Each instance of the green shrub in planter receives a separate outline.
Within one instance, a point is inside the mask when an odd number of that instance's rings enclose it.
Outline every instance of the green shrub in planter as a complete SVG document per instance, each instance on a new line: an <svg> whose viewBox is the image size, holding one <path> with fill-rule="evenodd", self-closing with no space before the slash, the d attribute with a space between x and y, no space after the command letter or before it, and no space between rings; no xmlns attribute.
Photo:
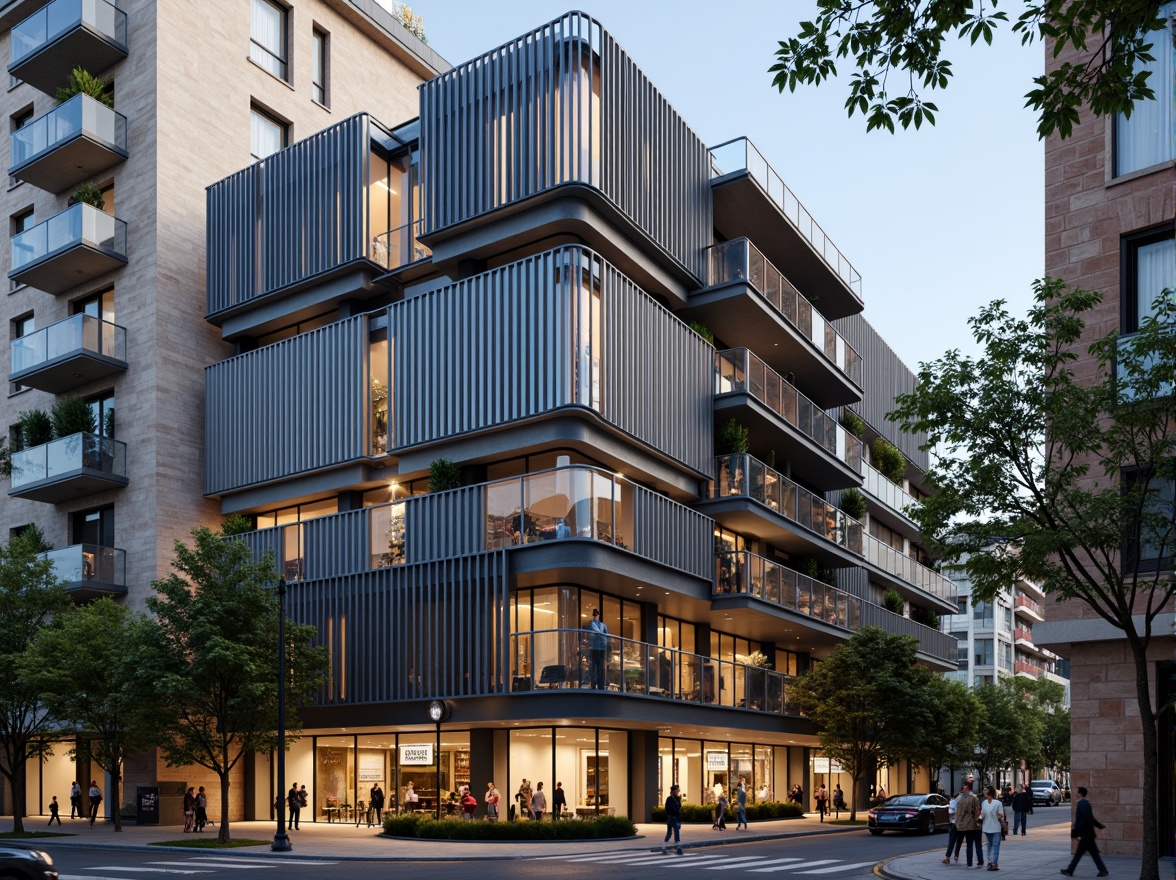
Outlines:
<svg viewBox="0 0 1176 880"><path fill-rule="evenodd" d="M461 487L461 479L460 470L455 463L444 458L438 458L430 463L429 490L432 493L445 491Z"/></svg>
<svg viewBox="0 0 1176 880"><path fill-rule="evenodd" d="M871 444L871 456L873 460L873 466L892 482L901 486L905 475L906 461L905 457L898 448L882 437L877 437Z"/></svg>
<svg viewBox="0 0 1176 880"><path fill-rule="evenodd" d="M854 519L861 520L867 511L867 502L863 493L854 487L842 490L840 502L840 509Z"/></svg>
<svg viewBox="0 0 1176 880"><path fill-rule="evenodd" d="M859 439L862 439L865 431L865 423L857 414L847 409L843 411L840 422L843 428L848 432Z"/></svg>
<svg viewBox="0 0 1176 880"><path fill-rule="evenodd" d="M902 615L904 609L905 603L901 595L895 589L888 589L884 592L882 605L885 609L893 613Z"/></svg>
<svg viewBox="0 0 1176 880"><path fill-rule="evenodd" d="M42 445L49 442L53 439L53 424L48 414L41 410L36 409L19 413L18 424L22 447L26 449Z"/></svg>
<svg viewBox="0 0 1176 880"><path fill-rule="evenodd" d="M383 822L384 833L390 836L442 840L528 840L536 841L559 840L605 839L630 837L636 834L636 826L628 818L604 816L585 819L568 819L557 821L501 821L492 823L481 820L473 821L451 818L436 820L429 814L417 814L386 815Z"/></svg>

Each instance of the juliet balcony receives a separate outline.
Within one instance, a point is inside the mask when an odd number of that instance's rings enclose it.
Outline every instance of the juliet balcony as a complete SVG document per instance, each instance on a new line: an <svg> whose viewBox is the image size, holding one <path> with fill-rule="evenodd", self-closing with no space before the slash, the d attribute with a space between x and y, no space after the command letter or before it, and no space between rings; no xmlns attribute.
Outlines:
<svg viewBox="0 0 1176 880"><path fill-rule="evenodd" d="M827 318L840 318L863 311L861 276L807 211L754 145L745 138L738 138L711 149L714 225L727 240L747 236L761 243L767 259L780 268L809 299L819 299L821 311Z"/></svg>
<svg viewBox="0 0 1176 880"><path fill-rule="evenodd" d="M127 591L125 568L125 550L89 544L78 544L45 552L42 556L52 562L55 576L63 583L64 588L77 602L108 596L126 595Z"/></svg>
<svg viewBox="0 0 1176 880"><path fill-rule="evenodd" d="M69 391L79 386L127 370L125 328L89 315L78 314L11 342L12 356L10 382L57 394Z"/></svg>
<svg viewBox="0 0 1176 880"><path fill-rule="evenodd" d="M746 237L714 245L709 250L709 286L691 294L688 306L678 314L699 321L729 344L741 344L757 352L771 368L781 373L792 372L796 383L819 407L828 408L858 401L862 395L861 356L763 254Z"/></svg>
<svg viewBox="0 0 1176 880"><path fill-rule="evenodd" d="M53 294L62 293L126 264L126 223L88 204L78 203L14 237L11 242L12 267L7 276L15 283L28 285Z"/></svg>
<svg viewBox="0 0 1176 880"><path fill-rule="evenodd" d="M10 496L56 504L74 500L94 493L127 485L125 443L88 433L77 433L28 449L13 453L11 457L12 470Z"/></svg>
<svg viewBox="0 0 1176 880"><path fill-rule="evenodd" d="M77 95L12 133L12 165L8 174L51 193L60 193L127 159L127 127L126 118L101 102L86 95Z"/></svg>
<svg viewBox="0 0 1176 880"><path fill-rule="evenodd" d="M510 634L511 691L561 692L569 689L605 692L699 705L744 709L782 715L799 715L788 703L788 688L794 679L773 670L703 656L611 635L604 638L601 668L592 668L593 644L586 629L553 629Z"/></svg>
<svg viewBox="0 0 1176 880"><path fill-rule="evenodd" d="M81 67L96 76L127 56L127 14L105 0L53 0L13 27L11 33L12 43L11 62L8 67L8 73L52 96L57 87L63 85L74 67Z"/></svg>
<svg viewBox="0 0 1176 880"><path fill-rule="evenodd" d="M715 352L715 415L720 422L733 417L750 429L753 440L750 453L764 459L773 449L786 457L794 469L818 486L831 490L861 484L862 444L793 385L768 366L759 356L744 348Z"/></svg>

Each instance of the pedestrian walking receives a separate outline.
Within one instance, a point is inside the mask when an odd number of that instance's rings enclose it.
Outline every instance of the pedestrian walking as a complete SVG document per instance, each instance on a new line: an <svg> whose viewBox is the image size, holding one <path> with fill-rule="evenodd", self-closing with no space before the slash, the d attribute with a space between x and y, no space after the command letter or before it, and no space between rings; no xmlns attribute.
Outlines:
<svg viewBox="0 0 1176 880"><path fill-rule="evenodd" d="M1033 802L1031 786L1027 783L1022 786L1022 790L1014 794L1012 805L1014 820L1012 834L1017 835L1019 829L1020 836L1025 836L1027 828L1027 816L1033 813Z"/></svg>
<svg viewBox="0 0 1176 880"><path fill-rule="evenodd" d="M95 780L92 779L88 794L90 805L90 826L93 827L97 818L99 808L103 798L101 789L97 784Z"/></svg>
<svg viewBox="0 0 1176 880"><path fill-rule="evenodd" d="M833 806L835 811L839 812L847 809L847 808L844 798L844 793L839 783L835 785L833 793Z"/></svg>
<svg viewBox="0 0 1176 880"><path fill-rule="evenodd" d="M497 822L499 815L500 792L495 786L493 781L489 781L484 799L487 806L487 822Z"/></svg>
<svg viewBox="0 0 1176 880"><path fill-rule="evenodd" d="M531 814L534 821L542 821L543 814L547 809L547 803L546 796L543 790L543 781L538 781L535 790L530 799Z"/></svg>
<svg viewBox="0 0 1176 880"><path fill-rule="evenodd" d="M556 787L553 793L552 810L552 817L553 821L559 821L566 806L566 794L562 787L562 782L558 781Z"/></svg>
<svg viewBox="0 0 1176 880"><path fill-rule="evenodd" d="M71 784L70 794L71 812L70 818L84 818L84 814L81 801L82 795L82 790L80 785L76 779Z"/></svg>
<svg viewBox="0 0 1176 880"><path fill-rule="evenodd" d="M958 864L959 845L960 839L956 823L956 813L959 796L959 792L955 792L950 799L948 806L948 816L949 820L948 831L948 840L944 858L942 860L942 864L951 864L953 859Z"/></svg>
<svg viewBox="0 0 1176 880"><path fill-rule="evenodd" d="M195 797L195 831L199 833L203 831L208 822L207 807L207 797L204 786L200 786Z"/></svg>
<svg viewBox="0 0 1176 880"><path fill-rule="evenodd" d="M50 813L49 826L51 827L55 820L60 827L62 825L59 814L59 805L56 796L52 796L51 802L49 806Z"/></svg>
<svg viewBox="0 0 1176 880"><path fill-rule="evenodd" d="M301 805L301 801L296 782L293 782L287 796L287 807L289 814L287 825L287 830L300 830L299 825Z"/></svg>
<svg viewBox="0 0 1176 880"><path fill-rule="evenodd" d="M375 782L369 792L369 809L373 815L375 825L382 825L382 811L384 807L385 799L385 792L380 788L379 782Z"/></svg>
<svg viewBox="0 0 1176 880"><path fill-rule="evenodd" d="M981 844L981 834L979 822L980 810L978 798L973 794L970 783L965 783L957 801L956 816L957 833L962 836L965 849L966 865L972 867L974 850L978 866L983 866L984 860Z"/></svg>
<svg viewBox="0 0 1176 880"><path fill-rule="evenodd" d="M1095 817L1091 805L1087 799L1088 791L1085 787L1078 787L1079 800L1077 801L1075 817L1071 832L1071 838L1078 840L1077 848L1067 868L1061 869L1060 873L1071 877L1083 855L1089 852L1098 871L1097 877L1106 877L1108 873L1097 845L1097 829L1106 829Z"/></svg>
<svg viewBox="0 0 1176 880"><path fill-rule="evenodd" d="M820 820L823 823L827 808L828 797L827 792L823 784L819 786L815 796L815 801Z"/></svg>
<svg viewBox="0 0 1176 880"><path fill-rule="evenodd" d="M672 835L677 854L680 856L684 854L680 839L680 832L682 821L682 810L679 785L675 784L671 786L670 794L665 801L665 806L667 821L667 830L661 851L663 855L667 853L667 847Z"/></svg>
<svg viewBox="0 0 1176 880"><path fill-rule="evenodd" d="M745 781L740 777L739 784L736 793L736 805L737 821L736 830L747 830L746 807L747 794Z"/></svg>
<svg viewBox="0 0 1176 880"><path fill-rule="evenodd" d="M999 853L1001 840L1002 826L1005 822L1004 815L1004 806L1002 802L997 796L997 791L993 786L989 786L986 791L985 801L981 805L981 811L982 831L986 840L986 857L988 862L987 869L991 871L999 870Z"/></svg>

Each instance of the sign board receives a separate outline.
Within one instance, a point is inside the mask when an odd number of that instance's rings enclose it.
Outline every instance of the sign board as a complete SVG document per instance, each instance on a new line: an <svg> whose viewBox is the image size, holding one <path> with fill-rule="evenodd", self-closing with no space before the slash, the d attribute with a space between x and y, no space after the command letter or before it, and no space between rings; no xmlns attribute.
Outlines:
<svg viewBox="0 0 1176 880"><path fill-rule="evenodd" d="M373 753L360 750L359 754L358 781L363 782L381 782L385 779L384 762L384 752Z"/></svg>
<svg viewBox="0 0 1176 880"><path fill-rule="evenodd" d="M819 774L826 774L830 773L830 759L826 757L813 757L813 772Z"/></svg>
<svg viewBox="0 0 1176 880"><path fill-rule="evenodd" d="M706 752L706 769L709 771L728 771L728 755L726 751L711 750Z"/></svg>
<svg viewBox="0 0 1176 880"><path fill-rule="evenodd" d="M434 763L433 743L425 744L399 745L399 762L401 766L428 766Z"/></svg>
<svg viewBox="0 0 1176 880"><path fill-rule="evenodd" d="M136 790L136 825L159 825L159 810L160 802L158 786L138 786Z"/></svg>

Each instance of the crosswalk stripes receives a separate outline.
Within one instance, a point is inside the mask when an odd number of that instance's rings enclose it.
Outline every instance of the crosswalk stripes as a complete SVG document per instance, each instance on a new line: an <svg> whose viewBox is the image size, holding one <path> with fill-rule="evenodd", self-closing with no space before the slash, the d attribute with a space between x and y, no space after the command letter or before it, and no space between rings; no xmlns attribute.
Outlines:
<svg viewBox="0 0 1176 880"><path fill-rule="evenodd" d="M536 860L558 860L570 863L614 866L655 867L659 864L674 868L684 867L701 870L718 871L730 870L751 874L774 874L786 872L799 875L830 875L855 871L874 866L874 861L850 863L839 859L807 859L799 857L774 858L762 856L733 856L728 853L709 853L697 850L689 850L681 857L675 856L671 847L670 854L664 854L657 848L653 852L633 850L571 856L565 855L540 857Z"/></svg>
<svg viewBox="0 0 1176 880"><path fill-rule="evenodd" d="M61 873L58 880L131 880L138 877L146 878L163 875L182 876L207 874L217 870L266 870L282 867L283 862L276 858L272 860L211 855L193 857L186 860L154 861L139 865L107 865L87 867L84 871L101 872L116 872L99 874L83 873ZM324 866L337 865L336 861L299 859L298 866Z"/></svg>
<svg viewBox="0 0 1176 880"><path fill-rule="evenodd" d="M863 862L846 865L842 865L814 870L802 871L797 873L809 875L831 874L832 873L870 867L872 868L875 863L873 860L868 862Z"/></svg>

